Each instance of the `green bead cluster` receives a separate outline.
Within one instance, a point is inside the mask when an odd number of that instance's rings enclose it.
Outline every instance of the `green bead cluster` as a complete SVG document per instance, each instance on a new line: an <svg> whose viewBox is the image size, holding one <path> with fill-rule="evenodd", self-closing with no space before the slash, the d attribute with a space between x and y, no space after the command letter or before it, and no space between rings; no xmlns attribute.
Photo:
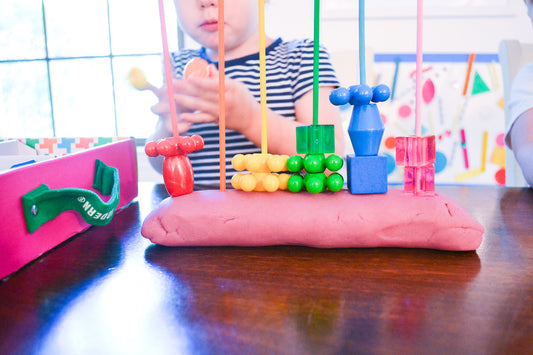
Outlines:
<svg viewBox="0 0 533 355"><path fill-rule="evenodd" d="M311 193L319 193L323 192L327 189L334 192L341 190L344 184L344 179L337 171L343 167L343 160L340 156L333 154L327 157L322 153L318 154L308 154L303 157L296 155L289 158L287 162L287 167L289 171L295 173L289 179L287 183L288 190L292 192L299 192L304 188ZM328 176L323 172L327 169L334 172ZM300 173L303 169L305 174Z"/></svg>

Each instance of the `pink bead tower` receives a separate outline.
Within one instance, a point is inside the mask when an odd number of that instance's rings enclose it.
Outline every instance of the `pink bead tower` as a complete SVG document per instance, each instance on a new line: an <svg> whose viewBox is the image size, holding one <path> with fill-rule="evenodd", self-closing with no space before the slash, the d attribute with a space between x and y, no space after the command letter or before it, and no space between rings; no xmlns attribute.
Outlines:
<svg viewBox="0 0 533 355"><path fill-rule="evenodd" d="M434 184L435 171L434 164L436 160L435 149L435 136L411 136L407 137L396 137L396 164L400 166L404 166L404 192L419 196L433 196L435 191Z"/></svg>

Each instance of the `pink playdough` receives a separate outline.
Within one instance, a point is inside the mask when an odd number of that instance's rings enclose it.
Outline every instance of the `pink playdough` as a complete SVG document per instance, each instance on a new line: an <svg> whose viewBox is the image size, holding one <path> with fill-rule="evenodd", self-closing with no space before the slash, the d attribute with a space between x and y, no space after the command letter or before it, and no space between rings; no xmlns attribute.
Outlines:
<svg viewBox="0 0 533 355"><path fill-rule="evenodd" d="M176 198L168 198L144 220L141 234L154 243L169 246L242 246L301 245L324 248L351 247L396 247L437 249L459 251L476 250L481 244L484 228L454 200L442 194L426 197L408 195L399 190L389 190L387 194L353 195L346 191L316 194L279 191L272 193L251 193L233 190L224 192L211 190L195 192Z"/></svg>

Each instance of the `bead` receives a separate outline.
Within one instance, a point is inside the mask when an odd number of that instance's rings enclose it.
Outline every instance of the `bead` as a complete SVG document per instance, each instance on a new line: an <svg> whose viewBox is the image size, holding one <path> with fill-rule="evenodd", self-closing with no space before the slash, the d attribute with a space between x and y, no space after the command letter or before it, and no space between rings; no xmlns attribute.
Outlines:
<svg viewBox="0 0 533 355"><path fill-rule="evenodd" d="M288 188L288 181L291 176L291 175L284 173L278 175L279 183L279 189L282 190L287 190Z"/></svg>
<svg viewBox="0 0 533 355"><path fill-rule="evenodd" d="M267 154L249 154L245 156L244 164L245 163L246 170L253 172L266 172L268 171L266 165L266 160L268 156Z"/></svg>
<svg viewBox="0 0 533 355"><path fill-rule="evenodd" d="M298 155L296 155L290 157L287 162L287 167L290 172L298 172L302 170L304 166L304 158Z"/></svg>
<svg viewBox="0 0 533 355"><path fill-rule="evenodd" d="M192 138L190 137L183 137L179 142L179 148L182 152L186 153L190 153L194 151L195 151L196 145Z"/></svg>
<svg viewBox="0 0 533 355"><path fill-rule="evenodd" d="M308 174L310 175L305 185L306 189L311 193L319 193L324 191L325 187L324 179L323 179L318 175L312 174Z"/></svg>
<svg viewBox="0 0 533 355"><path fill-rule="evenodd" d="M386 85L385 84L381 84L376 86L372 89L373 91L372 101L375 102L383 102L389 99L391 92L390 88Z"/></svg>
<svg viewBox="0 0 533 355"><path fill-rule="evenodd" d="M275 172L286 171L287 169L287 161L289 157L286 155L271 155L267 160L267 165L269 169L271 172Z"/></svg>
<svg viewBox="0 0 533 355"><path fill-rule="evenodd" d="M292 176L288 179L287 186L288 190L292 192L300 192L302 189L304 185L304 179L301 175L297 174Z"/></svg>
<svg viewBox="0 0 533 355"><path fill-rule="evenodd" d="M328 176L326 184L327 184L327 187L330 191L335 192L339 191L343 188L344 182L344 180L342 176L338 173L333 173L329 176Z"/></svg>
<svg viewBox="0 0 533 355"><path fill-rule="evenodd" d="M159 154L157 150L157 142L153 141L154 142L150 142L145 145L145 153L150 157L157 157Z"/></svg>
<svg viewBox="0 0 533 355"><path fill-rule="evenodd" d="M245 156L242 154L236 154L232 159L232 165L236 171L241 171L245 170L245 165L244 160L245 162Z"/></svg>
<svg viewBox="0 0 533 355"><path fill-rule="evenodd" d="M329 99L332 104L338 106L344 105L348 103L350 99L350 92L347 88L340 87L330 92Z"/></svg>
<svg viewBox="0 0 533 355"><path fill-rule="evenodd" d="M304 167L307 172L312 173L317 173L322 172L325 170L326 166L326 160L324 154L308 154L304 159Z"/></svg>
<svg viewBox="0 0 533 355"><path fill-rule="evenodd" d="M343 164L343 160L340 156L333 154L326 159L326 168L331 171L337 171L342 168Z"/></svg>
<svg viewBox="0 0 533 355"><path fill-rule="evenodd" d="M373 92L371 88L367 85L354 85L349 88L350 96L350 104L353 105L364 105L369 103L372 98L373 94Z"/></svg>
<svg viewBox="0 0 533 355"><path fill-rule="evenodd" d="M250 192L254 190L256 186L257 182L255 177L251 174L243 174L243 175L240 179L240 187L243 191Z"/></svg>
<svg viewBox="0 0 533 355"><path fill-rule="evenodd" d="M244 174L240 173L238 173L234 175L231 180L231 184L234 189L239 190L241 189L240 184L240 180Z"/></svg>
<svg viewBox="0 0 533 355"><path fill-rule="evenodd" d="M279 185L279 181L277 176L272 174L268 174L270 175L265 176L262 182L263 184L263 188L268 192L273 192L277 190L278 190Z"/></svg>

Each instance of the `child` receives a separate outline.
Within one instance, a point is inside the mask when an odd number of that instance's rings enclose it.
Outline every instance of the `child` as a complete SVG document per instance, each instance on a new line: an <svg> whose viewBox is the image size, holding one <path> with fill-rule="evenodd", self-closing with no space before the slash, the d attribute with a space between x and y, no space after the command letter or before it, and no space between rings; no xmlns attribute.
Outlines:
<svg viewBox="0 0 533 355"><path fill-rule="evenodd" d="M510 125L507 129L506 140L507 145L513 150L516 159L522 170L525 179L530 186L533 186L533 87L531 83L533 82L533 63L527 63L519 72L516 76L512 85L509 103L508 103L511 114L511 121ZM528 14L533 24L533 0L525 0Z"/></svg>
<svg viewBox="0 0 533 355"><path fill-rule="evenodd" d="M174 79L175 99L177 107L180 134L184 133L188 135L199 134L205 139L205 145L202 150L188 154L193 166L196 185L217 185L219 181L218 151L219 147L218 132L219 109L218 102L218 74L215 68L218 57L218 0L174 0L181 29L203 46L200 50L185 50L171 54L175 76L181 79L185 65L192 59L200 57L213 64L209 78L192 77L186 80ZM257 1L245 0L233 0L225 2L225 53L226 147L228 182L235 172L231 165L231 159L235 154L260 153L261 131L259 71L259 18ZM312 84L313 80L313 42L309 40L285 42L280 39L275 40L266 37L266 51L268 146L268 153L296 155L296 126L311 125L313 120ZM319 124L335 124L335 145L337 154L343 155L344 141L338 108L330 104L328 99L330 91L339 85L327 52L321 47L320 57ZM171 136L171 127L168 98L165 90L160 90L159 101L151 110L160 116L152 140ZM160 171L162 160L151 159L153 165Z"/></svg>

